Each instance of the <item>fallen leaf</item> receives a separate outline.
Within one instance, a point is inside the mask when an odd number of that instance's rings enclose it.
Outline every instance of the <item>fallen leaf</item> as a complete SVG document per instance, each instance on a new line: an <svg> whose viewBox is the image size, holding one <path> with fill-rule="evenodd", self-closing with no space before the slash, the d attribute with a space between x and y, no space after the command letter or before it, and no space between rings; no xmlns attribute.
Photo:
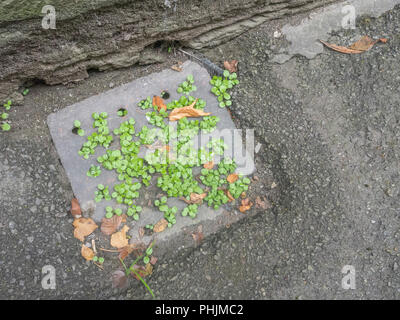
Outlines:
<svg viewBox="0 0 400 320"><path fill-rule="evenodd" d="M145 267L145 272L146 270L147 275L151 275L153 271L153 267L152 264L148 263L147 263Z"/></svg>
<svg viewBox="0 0 400 320"><path fill-rule="evenodd" d="M129 244L126 246L118 250L121 252L119 254L119 258L123 260L130 254L135 251L136 255L139 255L142 250L143 252L146 248L146 246L142 243L132 243L134 244Z"/></svg>
<svg viewBox="0 0 400 320"><path fill-rule="evenodd" d="M74 197L71 201L71 213L74 217L75 218L80 218L80 217L82 213L78 200L75 198Z"/></svg>
<svg viewBox="0 0 400 320"><path fill-rule="evenodd" d="M377 42L387 43L387 39L383 38L377 40L371 39L371 38L367 36L363 36L362 38L348 47L340 46L333 44L328 43L322 40L319 41L324 44L326 46L336 51L347 54L357 54L365 52L372 48Z"/></svg>
<svg viewBox="0 0 400 320"><path fill-rule="evenodd" d="M192 236L195 242L196 246L198 246L204 238L204 235L202 231L203 231L202 229L202 225L200 225L197 230L196 232L192 233Z"/></svg>
<svg viewBox="0 0 400 320"><path fill-rule="evenodd" d="M123 218L122 214L121 216L113 215L113 217L111 218L104 218L102 219L101 230L104 234L109 235L110 235L116 232L121 223L122 223Z"/></svg>
<svg viewBox="0 0 400 320"><path fill-rule="evenodd" d="M230 61L224 61L224 65L225 69L229 71L231 73L233 73L237 71L237 69L238 61L236 60L232 60Z"/></svg>
<svg viewBox="0 0 400 320"><path fill-rule="evenodd" d="M80 240L80 241L84 241L84 238L89 235L96 229L98 228L98 227L94 221L90 218L86 218L80 217L82 218L75 219L73 223L74 228L75 226L74 233L74 237Z"/></svg>
<svg viewBox="0 0 400 320"><path fill-rule="evenodd" d="M249 210L252 206L253 205L250 201L250 199L246 198L248 199L243 199L241 203L241 206L239 208L240 212L244 213L245 212Z"/></svg>
<svg viewBox="0 0 400 320"><path fill-rule="evenodd" d="M151 256L150 261L151 264L154 265L155 265L158 260L159 259L154 256Z"/></svg>
<svg viewBox="0 0 400 320"><path fill-rule="evenodd" d="M93 238L91 242L92 242L93 253L94 252L96 255L97 253L95 241Z"/></svg>
<svg viewBox="0 0 400 320"><path fill-rule="evenodd" d="M226 189L226 192L225 192L228 198L229 198L229 202L235 201L235 199L231 194L228 189L227 191Z"/></svg>
<svg viewBox="0 0 400 320"><path fill-rule="evenodd" d="M362 51L350 49L346 47L340 46L333 44L328 43L322 40L319 41L324 44L326 46L332 49L333 50L343 53L349 54L353 54L362 53Z"/></svg>
<svg viewBox="0 0 400 320"><path fill-rule="evenodd" d="M173 65L172 67L171 65L171 69L178 72L182 72L183 69L181 69L183 68L177 65Z"/></svg>
<svg viewBox="0 0 400 320"><path fill-rule="evenodd" d="M191 193L190 196L190 200L188 200L184 197L182 197L180 198L188 204L200 204L204 201L203 200L207 195L207 193L197 194L199 193Z"/></svg>
<svg viewBox="0 0 400 320"><path fill-rule="evenodd" d="M82 245L81 251L81 255L88 261L89 261L93 260L94 256L95 256L94 251L90 248L84 245Z"/></svg>
<svg viewBox="0 0 400 320"><path fill-rule="evenodd" d="M182 66L183 62L182 61L178 61L178 63L177 64L172 66L171 69L178 72L182 72L182 70L183 70L181 66Z"/></svg>
<svg viewBox="0 0 400 320"><path fill-rule="evenodd" d="M165 104L164 105L164 101L161 97L157 96L153 96L153 100L152 101L153 105L158 107L158 111L160 111L160 109L164 109L166 112L167 108Z"/></svg>
<svg viewBox="0 0 400 320"><path fill-rule="evenodd" d="M126 225L125 224L121 231L112 234L111 239L111 246L118 248L122 248L128 245L129 243L127 238L126 237L126 233L129 229L130 228Z"/></svg>
<svg viewBox="0 0 400 320"><path fill-rule="evenodd" d="M115 288L122 288L126 287L127 283L127 278L125 272L124 272L120 270L117 270L113 272L111 277L112 281L112 287Z"/></svg>
<svg viewBox="0 0 400 320"><path fill-rule="evenodd" d="M168 226L168 222L167 220L163 218L164 219L162 219L155 224L153 228L153 231L157 233L160 232L164 231L167 226Z"/></svg>
<svg viewBox="0 0 400 320"><path fill-rule="evenodd" d="M206 169L211 170L214 166L214 162L212 161L206 163L202 166Z"/></svg>
<svg viewBox="0 0 400 320"><path fill-rule="evenodd" d="M238 180L239 177L238 174L234 173L235 174L229 174L227 178L227 180L229 183L233 183Z"/></svg>
<svg viewBox="0 0 400 320"><path fill-rule="evenodd" d="M141 266L139 266L135 264L132 268L143 278L148 275L146 270L145 267ZM141 280L134 274L136 273L131 272L131 273L137 280Z"/></svg>
<svg viewBox="0 0 400 320"><path fill-rule="evenodd" d="M366 51L372 48L379 40L374 40L367 36L363 36L362 38L350 46L348 47L351 49L355 50Z"/></svg>
<svg viewBox="0 0 400 320"><path fill-rule="evenodd" d="M177 108L173 109L169 115L169 120L172 121L176 121L182 119L180 118L189 117L194 117L207 116L211 114L212 113L207 113L202 110L198 109L195 109L194 106L196 103L198 99L196 99L191 105L179 108Z"/></svg>

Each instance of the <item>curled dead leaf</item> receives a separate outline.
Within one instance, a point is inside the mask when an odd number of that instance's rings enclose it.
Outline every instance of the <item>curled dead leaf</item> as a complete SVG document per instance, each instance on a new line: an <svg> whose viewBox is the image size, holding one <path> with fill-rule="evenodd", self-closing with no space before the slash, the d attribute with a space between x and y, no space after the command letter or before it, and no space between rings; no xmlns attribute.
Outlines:
<svg viewBox="0 0 400 320"><path fill-rule="evenodd" d="M196 103L198 99L196 99L191 105L179 108L174 108L169 115L169 120L172 121L176 121L182 119L180 118L189 117L196 117L207 116L211 114L212 113L207 113L202 110L198 109L195 109L194 106Z"/></svg>
<svg viewBox="0 0 400 320"><path fill-rule="evenodd" d="M89 235L96 229L98 228L97 224L90 218L86 218L80 217L82 218L75 219L73 223L74 228L75 226L74 233L74 237L80 240L80 241L84 241L84 238Z"/></svg>
<svg viewBox="0 0 400 320"><path fill-rule="evenodd" d="M206 169L211 170L214 166L214 162L212 161L206 163L202 166Z"/></svg>
<svg viewBox="0 0 400 320"><path fill-rule="evenodd" d="M347 47L335 45L336 44L331 44L321 40L319 41L322 43L326 46L336 51L347 54L357 54L365 52L372 48L377 42L387 43L387 39L383 38L377 40L371 39L371 38L367 36L363 36L362 38L351 45Z"/></svg>
<svg viewBox="0 0 400 320"><path fill-rule="evenodd" d="M118 228L122 222L123 218L122 214L121 216L114 215L112 218L104 218L102 219L101 230L104 234L109 235L113 234Z"/></svg>
<svg viewBox="0 0 400 320"><path fill-rule="evenodd" d="M224 65L225 69L229 71L231 73L233 73L237 71L237 69L238 61L236 60L232 60L230 61L224 61Z"/></svg>
<svg viewBox="0 0 400 320"><path fill-rule="evenodd" d="M227 178L227 180L229 183L233 183L238 180L239 177L238 174L234 173L233 174L229 174Z"/></svg>
<svg viewBox="0 0 400 320"><path fill-rule="evenodd" d="M168 222L167 220L163 218L164 219L162 219L155 224L153 228L153 231L157 233L164 231L167 226L168 226Z"/></svg>
<svg viewBox="0 0 400 320"><path fill-rule="evenodd" d="M94 251L90 248L84 245L82 245L81 251L81 255L88 261L89 261L93 260L94 256L95 256Z"/></svg>
<svg viewBox="0 0 400 320"><path fill-rule="evenodd" d="M245 212L247 211L252 207L253 203L251 203L249 198L247 198L242 200L241 205L239 208L240 212L244 213Z"/></svg>
<svg viewBox="0 0 400 320"><path fill-rule="evenodd" d="M113 234L112 233L111 240L111 246L115 247L119 249L124 247L128 245L129 244L128 240L126 236L126 233L129 229L129 227L125 225L124 226L120 231Z"/></svg>
<svg viewBox="0 0 400 320"><path fill-rule="evenodd" d="M164 101L161 97L157 96L153 96L153 100L152 101L153 105L158 107L158 111L160 111L160 109L164 109L166 112L167 108L164 102Z"/></svg>
<svg viewBox="0 0 400 320"><path fill-rule="evenodd" d="M225 192L229 200L229 202L235 201L235 199L231 194L229 191L230 190L225 190Z"/></svg>

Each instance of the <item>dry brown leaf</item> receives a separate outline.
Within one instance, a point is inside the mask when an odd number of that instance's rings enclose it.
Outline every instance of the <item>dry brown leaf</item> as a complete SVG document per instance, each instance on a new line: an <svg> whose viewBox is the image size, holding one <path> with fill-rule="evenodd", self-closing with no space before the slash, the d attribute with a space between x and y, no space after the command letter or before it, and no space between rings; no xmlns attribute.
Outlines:
<svg viewBox="0 0 400 320"><path fill-rule="evenodd" d="M340 46L333 44L331 44L321 40L319 41L322 43L326 46L336 51L347 54L357 54L365 52L372 48L377 42L378 42L386 43L388 39L382 38L378 40L371 39L371 38L367 36L363 36L362 38L348 47Z"/></svg>
<svg viewBox="0 0 400 320"><path fill-rule="evenodd" d="M84 238L89 235L96 229L98 228L97 224L90 218L86 218L80 217L82 218L75 219L73 223L74 228L75 226L74 233L74 237L80 240L80 241L84 241Z"/></svg>
<svg viewBox="0 0 400 320"><path fill-rule="evenodd" d="M130 228L126 225L125 224L121 231L112 234L111 239L111 246L115 247L119 249L124 247L128 245L129 243L127 238L126 237L126 233L129 229Z"/></svg>
<svg viewBox="0 0 400 320"><path fill-rule="evenodd" d="M101 230L104 234L109 235L110 235L116 232L121 223L122 223L123 218L122 214L121 216L113 215L113 217L111 218L104 218L102 219Z"/></svg>
<svg viewBox="0 0 400 320"><path fill-rule="evenodd" d="M180 197L179 199L183 201L188 204L201 204L203 199L207 196L207 193L198 194L196 193L192 193L191 192L190 197L189 201L186 197Z"/></svg>
<svg viewBox="0 0 400 320"><path fill-rule="evenodd" d="M239 208L240 212L244 213L244 212L248 211L252 206L254 204L250 202L250 199L246 198L248 199L243 199L241 203L241 206Z"/></svg>
<svg viewBox="0 0 400 320"><path fill-rule="evenodd" d="M235 174L229 174L227 178L227 180L229 183L233 183L238 180L239 177L238 174L234 173Z"/></svg>
<svg viewBox="0 0 400 320"><path fill-rule="evenodd" d="M225 69L229 71L231 73L233 73L237 71L237 69L238 61L236 60L232 60L230 61L224 61L224 65Z"/></svg>
<svg viewBox="0 0 400 320"><path fill-rule="evenodd" d="M81 251L81 255L88 261L89 261L93 260L94 256L95 256L94 251L90 248L84 245L82 245Z"/></svg>
<svg viewBox="0 0 400 320"><path fill-rule="evenodd" d="M74 218L80 218L82 213L81 210L78 200L75 198L74 197L71 201L71 214L72 214Z"/></svg>
<svg viewBox="0 0 400 320"><path fill-rule="evenodd" d="M353 54L362 53L362 51L358 50L349 49L349 48L328 43L322 40L320 40L324 45L332 49L333 50L343 53L349 54Z"/></svg>
<svg viewBox="0 0 400 320"><path fill-rule="evenodd" d="M152 105L153 103L153 105L158 107L158 111L160 111L160 109L164 109L166 112L167 108L165 104L164 105L164 101L161 97L157 96L153 96Z"/></svg>
<svg viewBox="0 0 400 320"><path fill-rule="evenodd" d="M207 113L199 109L195 109L194 106L196 103L198 99L196 99L191 105L179 108L177 108L173 109L169 115L169 120L172 121L176 121L182 119L180 118L189 117L194 117L207 116L211 114L212 113Z"/></svg>
<svg viewBox="0 0 400 320"><path fill-rule="evenodd" d="M155 224L153 228L153 231L157 233L164 231L167 226L168 226L168 222L167 220L163 218L164 219L162 219Z"/></svg>
<svg viewBox="0 0 400 320"><path fill-rule="evenodd" d="M211 170L214 166L214 162L212 161L206 163L202 166L206 169Z"/></svg>
<svg viewBox="0 0 400 320"><path fill-rule="evenodd" d="M130 244L118 250L120 251L119 258L123 260L130 254L135 251L136 255L139 255L140 251L144 251L146 248L146 246L142 243L132 243L134 244Z"/></svg>
<svg viewBox="0 0 400 320"><path fill-rule="evenodd" d="M191 204L201 204L203 200L207 195L207 193L197 194L199 193L191 193L190 196L190 200Z"/></svg>
<svg viewBox="0 0 400 320"><path fill-rule="evenodd" d="M147 263L145 267L145 271L147 275L151 275L153 271L153 267L152 264L148 263Z"/></svg>
<svg viewBox="0 0 400 320"><path fill-rule="evenodd" d="M227 191L226 189L226 192L225 192L228 198L229 198L229 202L231 202L235 200L235 199L231 194L228 189Z"/></svg>
<svg viewBox="0 0 400 320"><path fill-rule="evenodd" d="M181 69L183 68L177 65L173 65L172 67L171 65L171 69L178 72L182 72L183 69Z"/></svg>

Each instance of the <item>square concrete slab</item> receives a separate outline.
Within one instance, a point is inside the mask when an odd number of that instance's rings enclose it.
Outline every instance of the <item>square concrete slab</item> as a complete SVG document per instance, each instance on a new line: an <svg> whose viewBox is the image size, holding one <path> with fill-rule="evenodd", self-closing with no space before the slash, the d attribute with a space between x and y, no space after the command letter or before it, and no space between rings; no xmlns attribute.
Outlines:
<svg viewBox="0 0 400 320"><path fill-rule="evenodd" d="M165 102L179 99L181 95L176 92L177 88L190 74L194 76L197 91L189 93L194 97L202 99L206 101L205 111L220 118L217 129L211 136L215 137L223 136L228 148L224 155L235 159L238 166L237 172L250 175L254 170L253 153L252 132L246 133L246 146L242 145L241 132L237 130L227 110L219 107L216 97L211 93L210 76L206 70L194 62L187 61L183 65L183 72L167 70L141 78L98 95L89 98L50 115L47 120L51 135L74 192L84 212L98 222L105 216L105 206L127 208L118 204L113 200L94 203L95 193L98 184L108 185L111 194L114 185L120 182L115 171L109 171L102 168L100 176L93 178L87 176L87 172L92 164L99 165L95 159L107 151L102 147L97 147L94 155L87 160L83 159L78 152L87 138L78 136L72 132L74 120L79 120L87 137L94 131L93 126L92 113L108 112L108 126L111 132L123 122L132 117L136 122L135 127L137 133L143 125L151 127L146 118L146 113L153 109L142 110L138 105L141 100L156 95L160 95L162 91L166 91L171 95ZM198 225L202 225L204 235L215 232L222 226L229 224L245 216L236 210L230 210L228 206L215 211L202 204L199 209L196 219L180 216L180 210L176 216L177 223L173 227L155 235L158 239L158 244L171 240L181 245L188 237L182 236L182 232L189 229L197 230ZM156 176L152 178L152 187L147 188L143 185L140 191L140 198L135 203L143 207L143 211L140 216L140 220L136 222L129 218L130 233L133 241L145 240L139 238L139 229L147 224L154 224L163 217L163 213L157 210L152 204L163 192L155 186ZM176 205L179 210L185 206L185 202L170 198L167 205ZM118 117L117 112L120 108L124 108L128 111L128 115L124 117ZM115 138L110 147L111 150L119 149L119 139ZM190 233L185 233L192 240Z"/></svg>

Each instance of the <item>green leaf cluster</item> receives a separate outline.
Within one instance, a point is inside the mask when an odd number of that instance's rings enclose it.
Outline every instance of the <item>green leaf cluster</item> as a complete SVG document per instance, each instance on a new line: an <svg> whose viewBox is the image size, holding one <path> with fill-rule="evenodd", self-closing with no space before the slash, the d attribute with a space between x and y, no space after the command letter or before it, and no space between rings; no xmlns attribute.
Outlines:
<svg viewBox="0 0 400 320"><path fill-rule="evenodd" d="M221 108L232 105L231 96L228 91L234 87L235 85L239 84L239 80L237 78L237 74L235 73L230 74L228 70L224 70L223 77L215 76L209 81L212 86L211 92L213 92L217 97L219 104Z"/></svg>
<svg viewBox="0 0 400 320"><path fill-rule="evenodd" d="M196 91L197 89L195 85L194 84L194 77L191 75L189 75L185 81L180 84L177 90L177 92L181 94L181 93L188 94L193 91Z"/></svg>

